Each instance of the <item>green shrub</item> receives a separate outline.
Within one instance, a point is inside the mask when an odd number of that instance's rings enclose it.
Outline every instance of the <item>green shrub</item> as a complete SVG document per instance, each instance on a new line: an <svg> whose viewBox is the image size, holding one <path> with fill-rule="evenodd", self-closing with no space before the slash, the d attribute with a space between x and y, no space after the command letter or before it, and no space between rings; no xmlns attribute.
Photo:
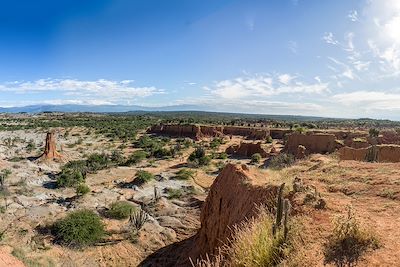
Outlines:
<svg viewBox="0 0 400 267"><path fill-rule="evenodd" d="M221 153L219 153L217 157L217 159L227 159L228 157L227 153L223 152Z"/></svg>
<svg viewBox="0 0 400 267"><path fill-rule="evenodd" d="M211 157L205 155L205 149L201 147L197 147L195 151L191 153L188 159L188 161L196 166L203 166L208 165L211 161Z"/></svg>
<svg viewBox="0 0 400 267"><path fill-rule="evenodd" d="M294 156L290 154L282 153L275 156L271 159L269 163L269 167L272 169L280 169L288 167L294 164L295 160Z"/></svg>
<svg viewBox="0 0 400 267"><path fill-rule="evenodd" d="M260 162L262 158L262 157L260 153L256 153L252 155L251 158L251 163L260 163Z"/></svg>
<svg viewBox="0 0 400 267"><path fill-rule="evenodd" d="M81 247L85 246L92 245L101 240L106 234L103 222L102 222L100 217L92 211L88 210L80 210L78 211L74 211L70 213L64 218L56 222L53 226L54 235L59 242L64 245L68 246L77 247Z"/></svg>
<svg viewBox="0 0 400 267"><path fill-rule="evenodd" d="M119 165L125 162L125 159L121 151L119 150L114 150L111 155L110 160L115 164Z"/></svg>
<svg viewBox="0 0 400 267"><path fill-rule="evenodd" d="M273 138L270 136L268 136L266 140L266 143L272 143L273 142Z"/></svg>
<svg viewBox="0 0 400 267"><path fill-rule="evenodd" d="M142 170L140 170L136 173L135 178L135 182L137 182L139 184L143 184L148 182L154 179L154 175L152 173Z"/></svg>
<svg viewBox="0 0 400 267"><path fill-rule="evenodd" d="M89 186L85 185L87 184L82 183L78 185L76 189L76 194L81 196L85 195L90 192L90 190Z"/></svg>
<svg viewBox="0 0 400 267"><path fill-rule="evenodd" d="M351 208L348 207L347 215L338 217L334 222L334 228L333 233L329 236L327 241L324 246L325 263L335 263L336 266L354 266L365 253L370 249L375 249L379 247L379 244L376 238L370 233L363 229L362 229Z"/></svg>
<svg viewBox="0 0 400 267"><path fill-rule="evenodd" d="M370 138L371 137L378 137L380 132L380 131L374 128L371 128L369 131Z"/></svg>
<svg viewBox="0 0 400 267"><path fill-rule="evenodd" d="M144 160L147 156L147 154L146 152L142 150L137 150L139 151L134 151L128 158L124 165L129 166L139 163Z"/></svg>
<svg viewBox="0 0 400 267"><path fill-rule="evenodd" d="M56 183L58 188L65 187L74 187L84 183L85 179L85 177L81 172L71 169L67 169L62 171L59 175L57 175Z"/></svg>
<svg viewBox="0 0 400 267"><path fill-rule="evenodd" d="M194 178L195 172L191 170L187 169L180 169L173 178L179 180L189 180L190 178Z"/></svg>
<svg viewBox="0 0 400 267"><path fill-rule="evenodd" d="M111 204L106 213L106 214L109 218L118 219L127 219L130 215L136 209L134 205L128 202L124 201L119 201Z"/></svg>
<svg viewBox="0 0 400 267"><path fill-rule="evenodd" d="M95 153L90 155L89 156L86 161L86 165L88 169L89 172L94 172L107 168L110 162L110 161L107 155L105 154L99 154Z"/></svg>
<svg viewBox="0 0 400 267"><path fill-rule="evenodd" d="M181 198L184 194L183 190L178 188L179 189L168 188L167 191L168 196L166 197L169 199L177 199Z"/></svg>

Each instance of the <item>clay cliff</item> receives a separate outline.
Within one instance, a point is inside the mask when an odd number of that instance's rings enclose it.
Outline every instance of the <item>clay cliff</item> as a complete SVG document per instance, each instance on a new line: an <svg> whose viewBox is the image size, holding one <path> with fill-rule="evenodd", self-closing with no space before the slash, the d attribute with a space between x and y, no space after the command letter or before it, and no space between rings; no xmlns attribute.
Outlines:
<svg viewBox="0 0 400 267"><path fill-rule="evenodd" d="M371 147L357 149L349 147L343 147L338 150L339 158L342 160L350 160L365 161L370 160L378 162L400 162L400 145L390 145L382 144L384 145L369 146Z"/></svg>
<svg viewBox="0 0 400 267"><path fill-rule="evenodd" d="M228 126L218 126L196 125L186 125L168 124L166 125L156 125L150 128L148 132L152 133L171 136L174 137L187 137L199 140L203 138L218 137L223 137L224 135L231 136L237 135L242 136L248 139L266 139L269 135L269 130L267 129L254 128L250 127Z"/></svg>
<svg viewBox="0 0 400 267"><path fill-rule="evenodd" d="M212 186L201 211L201 227L194 239L192 250L190 251L189 256L194 259L207 254L211 255L217 252L219 246L223 245L231 236L231 230L234 225L238 224L247 218L256 216L257 212L257 206L261 204L273 205L279 187L266 184L267 179L255 171L250 171L246 165L240 165L228 164L217 177Z"/></svg>
<svg viewBox="0 0 400 267"><path fill-rule="evenodd" d="M251 157L253 154L258 153L263 157L266 157L270 154L261 146L261 142L255 143L242 142L238 145L233 145L229 147L226 149L226 153L242 157Z"/></svg>
<svg viewBox="0 0 400 267"><path fill-rule="evenodd" d="M305 154L320 153L322 154L334 152L338 146L335 135L331 134L319 134L321 133L316 134L312 133L307 134L291 133L288 137L284 150L288 153L296 155L299 145L305 146Z"/></svg>

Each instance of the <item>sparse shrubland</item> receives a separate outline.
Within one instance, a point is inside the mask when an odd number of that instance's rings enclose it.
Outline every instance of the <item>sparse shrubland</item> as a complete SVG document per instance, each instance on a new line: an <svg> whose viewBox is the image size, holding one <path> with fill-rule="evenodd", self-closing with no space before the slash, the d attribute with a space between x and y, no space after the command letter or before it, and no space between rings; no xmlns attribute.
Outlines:
<svg viewBox="0 0 400 267"><path fill-rule="evenodd" d="M136 174L135 177L134 182L140 185L144 184L154 179L154 175L151 173L147 171L143 170L139 170Z"/></svg>
<svg viewBox="0 0 400 267"><path fill-rule="evenodd" d="M284 153L281 153L277 155L271 158L271 159L268 166L272 169L277 169L277 170L285 168L290 166L295 163L295 159L293 155Z"/></svg>

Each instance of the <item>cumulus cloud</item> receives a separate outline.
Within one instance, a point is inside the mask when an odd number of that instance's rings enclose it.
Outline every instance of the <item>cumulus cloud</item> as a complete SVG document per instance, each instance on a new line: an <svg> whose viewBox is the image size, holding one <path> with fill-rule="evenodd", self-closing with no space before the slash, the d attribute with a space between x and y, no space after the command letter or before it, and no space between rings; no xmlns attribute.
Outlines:
<svg viewBox="0 0 400 267"><path fill-rule="evenodd" d="M134 80L129 80L115 81L111 80L101 79L93 81L70 79L49 79L41 79L33 81L20 81L6 82L0 85L0 91L19 94L47 93L52 92L64 97L68 97L68 99L62 99L63 103L67 101L78 104L83 103L101 104L106 103L115 103L115 104L138 98L142 98L165 92L152 86L148 87L142 87L134 86ZM57 100L51 100L52 104L56 104ZM46 99L41 102L45 103Z"/></svg>
<svg viewBox="0 0 400 267"><path fill-rule="evenodd" d="M306 83L298 80L296 77L289 74L282 74L278 75L253 75L215 82L214 86L204 88L212 94L227 99L239 99L251 97L269 97L284 94L299 94L303 93L308 94L320 94L325 92L329 92L328 84L318 82L310 83Z"/></svg>
<svg viewBox="0 0 400 267"><path fill-rule="evenodd" d="M352 107L356 106L366 110L384 110L388 111L395 110L400 110L400 94L396 93L392 93L375 91L355 91L353 92L337 94L332 97L333 101L348 106Z"/></svg>

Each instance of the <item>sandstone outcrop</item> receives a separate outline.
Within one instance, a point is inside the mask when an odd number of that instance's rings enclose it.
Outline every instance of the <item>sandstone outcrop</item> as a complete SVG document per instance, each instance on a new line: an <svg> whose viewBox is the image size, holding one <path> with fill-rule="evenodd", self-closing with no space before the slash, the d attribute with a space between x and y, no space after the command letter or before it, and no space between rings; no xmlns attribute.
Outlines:
<svg viewBox="0 0 400 267"><path fill-rule="evenodd" d="M176 137L187 137L199 140L203 138L218 137L223 137L224 135L231 136L237 135L242 136L249 139L266 139L269 135L269 130L267 129L254 128L250 127L230 126L218 126L196 125L186 125L168 124L166 125L156 125L150 128L148 132L152 133L171 136Z"/></svg>
<svg viewBox="0 0 400 267"><path fill-rule="evenodd" d="M254 171L249 170L246 165L238 165L228 164L217 177L212 186L201 211L201 228L194 238L193 247L189 255L193 259L217 252L218 247L224 244L231 236L232 227L246 219L257 215L257 206L261 204L269 205L273 205L279 187L266 184L267 179Z"/></svg>
<svg viewBox="0 0 400 267"><path fill-rule="evenodd" d="M233 145L229 147L226 149L226 153L242 157L251 157L253 154L258 153L263 157L267 157L269 155L267 151L262 147L261 142L255 143L242 142L238 145Z"/></svg>
<svg viewBox="0 0 400 267"><path fill-rule="evenodd" d="M400 162L400 145L388 145L385 144L381 145L371 146L367 148L356 149L349 147L343 147L338 150L340 160L349 160L366 161L370 160L378 162L390 162L394 163L396 162ZM368 158L372 156L372 158Z"/></svg>
<svg viewBox="0 0 400 267"><path fill-rule="evenodd" d="M270 136L274 139L282 139L288 134L292 133L293 131L294 130L286 129L270 129Z"/></svg>
<svg viewBox="0 0 400 267"><path fill-rule="evenodd" d="M315 134L311 133L307 134L291 133L288 137L284 150L288 153L296 155L299 145L305 146L307 154L318 153L324 154L327 153L333 153L338 146L335 135L331 134Z"/></svg>
<svg viewBox="0 0 400 267"><path fill-rule="evenodd" d="M40 156L40 159L47 160L61 159L62 158L61 154L58 153L56 149L56 141L55 132L48 132L46 136L46 140L44 153Z"/></svg>

